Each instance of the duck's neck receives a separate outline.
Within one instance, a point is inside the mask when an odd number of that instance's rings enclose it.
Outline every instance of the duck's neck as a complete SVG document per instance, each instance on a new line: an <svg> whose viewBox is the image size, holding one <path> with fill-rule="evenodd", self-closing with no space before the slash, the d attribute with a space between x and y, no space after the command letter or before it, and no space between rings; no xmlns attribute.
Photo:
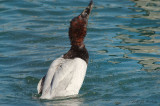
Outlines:
<svg viewBox="0 0 160 106"><path fill-rule="evenodd" d="M74 44L70 43L72 44L71 47L72 50L81 50L85 48L85 46L83 42L78 43Z"/></svg>
<svg viewBox="0 0 160 106"><path fill-rule="evenodd" d="M89 57L88 53L87 49L86 49L84 44L83 44L79 46L77 45L72 45L70 50L65 54L64 55L63 57L66 59L70 59L79 58L83 59L87 64L88 62Z"/></svg>

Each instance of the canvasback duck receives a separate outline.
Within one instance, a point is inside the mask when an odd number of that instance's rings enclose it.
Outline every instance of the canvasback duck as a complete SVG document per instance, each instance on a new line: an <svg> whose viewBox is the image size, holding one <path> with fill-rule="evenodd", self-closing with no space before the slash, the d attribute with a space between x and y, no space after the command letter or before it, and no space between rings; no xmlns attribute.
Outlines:
<svg viewBox="0 0 160 106"><path fill-rule="evenodd" d="M71 20L70 25L69 32L69 36L71 44L71 47L69 51L65 54L53 61L47 73L39 82L37 87L38 93L39 94L41 94L40 99L51 99L55 97L68 96L74 95L78 94L81 87L83 83L87 68L88 62L89 57L87 49L86 49L84 44L83 41L86 35L87 31L87 27L89 15L92 9L93 5L93 1L91 0L91 1L86 9L79 15Z"/></svg>

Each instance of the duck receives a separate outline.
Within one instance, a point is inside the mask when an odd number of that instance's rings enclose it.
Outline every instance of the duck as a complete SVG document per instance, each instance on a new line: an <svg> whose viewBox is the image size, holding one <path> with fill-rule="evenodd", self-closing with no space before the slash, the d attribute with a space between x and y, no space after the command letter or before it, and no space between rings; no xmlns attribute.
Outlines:
<svg viewBox="0 0 160 106"><path fill-rule="evenodd" d="M93 7L93 0L91 0L88 6L83 10L81 14L73 18L70 22L69 33L68 32L71 46L69 51L63 55L53 61L50 66L47 73L39 82L37 86L38 95L39 93L40 95L40 99L52 99L56 97L60 97L76 95L79 94L80 89L82 85L86 74L89 57L89 54L87 50L83 41L87 33L87 27L89 16Z"/></svg>

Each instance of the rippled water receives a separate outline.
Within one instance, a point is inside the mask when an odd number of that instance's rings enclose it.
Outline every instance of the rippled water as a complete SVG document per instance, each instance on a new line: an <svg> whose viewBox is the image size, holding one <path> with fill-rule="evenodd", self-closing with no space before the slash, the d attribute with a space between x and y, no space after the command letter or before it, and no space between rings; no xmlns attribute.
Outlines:
<svg viewBox="0 0 160 106"><path fill-rule="evenodd" d="M90 59L88 68L84 83L81 89L80 94L74 97L69 97L51 100L52 101L44 100L39 100L36 89L38 81L46 72L49 66L54 59L67 52L70 47L68 36L69 21L75 16L79 14L88 4L89 0L12 0L0 0L0 105L55 105L67 105L72 106L87 105L107 106L105 105L140 106L156 106L160 105L160 27L160 0L94 0L95 5L89 20L88 29L88 33L85 39L85 43L90 55Z"/></svg>

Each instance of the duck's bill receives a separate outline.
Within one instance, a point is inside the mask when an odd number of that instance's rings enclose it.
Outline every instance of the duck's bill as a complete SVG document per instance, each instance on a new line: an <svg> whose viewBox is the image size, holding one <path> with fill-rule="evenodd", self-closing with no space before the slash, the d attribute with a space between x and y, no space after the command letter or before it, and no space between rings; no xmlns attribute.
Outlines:
<svg viewBox="0 0 160 106"><path fill-rule="evenodd" d="M80 15L83 19L84 18L88 19L90 14L93 7L93 0L91 0L87 8L85 9L84 10Z"/></svg>

